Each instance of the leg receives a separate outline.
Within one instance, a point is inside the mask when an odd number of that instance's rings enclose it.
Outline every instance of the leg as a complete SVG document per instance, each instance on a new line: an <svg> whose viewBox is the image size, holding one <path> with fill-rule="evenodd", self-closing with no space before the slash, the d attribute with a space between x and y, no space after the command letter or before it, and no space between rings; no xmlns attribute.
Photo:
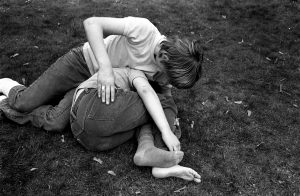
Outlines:
<svg viewBox="0 0 300 196"><path fill-rule="evenodd" d="M61 101L56 106L48 105L44 105L39 107L35 109L29 113L22 113L15 110L10 107L7 100L3 100L0 106L0 109L4 114L7 118L19 124L24 124L30 122L35 126L43 129L49 131L61 131L66 128L69 123L70 111L73 96L75 88L67 93Z"/></svg>
<svg viewBox="0 0 300 196"><path fill-rule="evenodd" d="M151 128L152 128L151 124L146 124L141 127L140 132L138 138L138 148L136 153L134 156L134 163L139 166L143 166L162 167L170 167L176 165L182 160L183 156L183 152L181 151L176 151L172 152L163 150L155 147L154 145L154 141Z"/></svg>
<svg viewBox="0 0 300 196"><path fill-rule="evenodd" d="M181 166L179 165L175 165L175 166L168 168L152 168L152 172L153 176L157 178L161 178L174 177L181 178L188 181L194 181L198 183L202 182L201 181L201 176L194 170L190 168Z"/></svg>
<svg viewBox="0 0 300 196"><path fill-rule="evenodd" d="M82 48L81 47L73 49L68 53L60 58L53 64L35 81L27 88L22 85L18 85L17 83L11 83L11 85L5 85L6 83L0 80L0 91L5 92L9 99L9 103L12 108L17 110L21 112L30 112L34 109L42 105L48 104L50 101L58 96L62 96L71 89L75 88L82 82L89 78L90 74L82 53Z"/></svg>

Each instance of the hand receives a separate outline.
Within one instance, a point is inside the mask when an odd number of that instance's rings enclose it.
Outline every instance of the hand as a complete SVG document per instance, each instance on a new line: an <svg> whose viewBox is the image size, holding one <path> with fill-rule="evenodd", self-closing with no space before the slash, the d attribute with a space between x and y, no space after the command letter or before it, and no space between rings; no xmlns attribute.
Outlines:
<svg viewBox="0 0 300 196"><path fill-rule="evenodd" d="M163 133L162 136L162 138L165 143L171 152L172 151L180 151L181 149L180 143L178 139L174 134L172 131L168 131L167 133Z"/></svg>
<svg viewBox="0 0 300 196"><path fill-rule="evenodd" d="M102 102L108 104L111 102L109 101L113 102L115 98L115 82L114 75L112 71L107 72L103 70L99 69L98 73L97 82L98 92L98 96L99 98L102 97Z"/></svg>

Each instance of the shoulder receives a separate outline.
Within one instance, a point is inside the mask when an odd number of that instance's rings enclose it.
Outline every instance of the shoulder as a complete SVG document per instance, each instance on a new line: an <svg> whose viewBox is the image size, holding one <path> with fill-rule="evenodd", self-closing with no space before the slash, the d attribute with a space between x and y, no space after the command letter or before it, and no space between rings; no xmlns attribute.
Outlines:
<svg viewBox="0 0 300 196"><path fill-rule="evenodd" d="M123 20L126 22L124 23L130 24L136 26L151 26L155 27L147 18L143 18L139 17L127 16L129 17L125 17Z"/></svg>
<svg viewBox="0 0 300 196"><path fill-rule="evenodd" d="M127 17L125 18L124 19L124 35L132 39L133 42L139 41L151 38L154 35L159 33L158 29L147 19L146 18L132 17Z"/></svg>

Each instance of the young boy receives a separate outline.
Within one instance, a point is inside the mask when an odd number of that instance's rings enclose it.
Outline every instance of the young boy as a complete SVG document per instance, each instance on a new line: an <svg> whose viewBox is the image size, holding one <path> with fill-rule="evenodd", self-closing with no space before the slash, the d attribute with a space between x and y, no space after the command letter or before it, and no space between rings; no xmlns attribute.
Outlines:
<svg viewBox="0 0 300 196"><path fill-rule="evenodd" d="M90 150L105 150L110 149L128 140L135 132L138 127L138 148L134 158L135 164L141 166L150 166L154 168L152 172L155 177L162 178L173 176L196 182L200 182L200 175L192 169L177 165L183 159L183 153L180 149L180 143L174 133L175 129L172 119L176 116L177 112L172 108L167 99L160 99L151 86L143 72L126 67L127 68L114 68L116 94L117 100L109 105L103 103L97 97L97 74L95 74L89 79L81 84L75 91L71 112L71 128L74 135L81 144ZM165 150L162 142L157 137L154 139L152 132L155 128L151 126L155 124L159 132L160 139L163 138L170 152ZM147 115L150 114L151 118Z"/></svg>
<svg viewBox="0 0 300 196"><path fill-rule="evenodd" d="M153 167L153 176L161 178L172 176L178 177L187 180L193 180L200 183L200 176L194 170L177 165L183 159L183 152L180 150L179 141L173 133L175 127L172 120L177 112L168 102L169 100L161 98L162 106L157 95L150 85L145 75L140 71L127 68L114 68L115 82L117 89L116 96L118 97L114 103L107 105L101 102L97 96L97 73L89 79L81 84L75 91L71 112L71 126L73 134L82 145L90 150L107 150L115 147L126 141L134 135L136 128L140 129L138 132L138 149L134 157L135 164L141 166L149 166ZM20 119L31 121L34 125L41 124L46 124L42 118L35 119L33 113L18 117L13 109L3 110L10 119L20 123ZM151 126L151 119L146 111L147 109L154 122L157 126L161 134L154 140L152 132L155 128ZM168 147L170 151L163 150L162 142L159 140L161 136L171 140ZM59 118L53 118L58 120L52 124L59 124ZM43 110L48 106L43 106L39 108ZM34 114L40 113L36 108ZM63 117L58 112L57 116ZM169 118L166 118L164 111ZM157 148L153 143L156 142ZM134 89L138 92L133 92Z"/></svg>

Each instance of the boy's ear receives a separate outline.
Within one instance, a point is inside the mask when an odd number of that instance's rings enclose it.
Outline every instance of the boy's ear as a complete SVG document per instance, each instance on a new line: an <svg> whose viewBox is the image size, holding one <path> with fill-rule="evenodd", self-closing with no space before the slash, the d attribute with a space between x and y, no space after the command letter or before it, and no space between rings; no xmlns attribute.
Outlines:
<svg viewBox="0 0 300 196"><path fill-rule="evenodd" d="M161 59L164 61L168 61L169 59L166 53L167 52L162 52L161 55Z"/></svg>

